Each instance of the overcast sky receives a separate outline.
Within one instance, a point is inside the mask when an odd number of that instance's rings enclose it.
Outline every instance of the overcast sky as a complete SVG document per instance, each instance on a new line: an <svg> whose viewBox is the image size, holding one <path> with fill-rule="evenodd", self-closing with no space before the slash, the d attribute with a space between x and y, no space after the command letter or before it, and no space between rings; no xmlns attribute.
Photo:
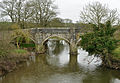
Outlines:
<svg viewBox="0 0 120 83"><path fill-rule="evenodd" d="M58 7L58 12L61 13L57 16L62 18L65 19L63 18L68 18L73 20L73 22L75 22L79 20L79 16L81 9L82 11L83 5L84 7L87 3L97 1L101 2L103 4L107 4L111 10L112 9L117 8L120 14L120 0L55 0L55 3Z"/></svg>

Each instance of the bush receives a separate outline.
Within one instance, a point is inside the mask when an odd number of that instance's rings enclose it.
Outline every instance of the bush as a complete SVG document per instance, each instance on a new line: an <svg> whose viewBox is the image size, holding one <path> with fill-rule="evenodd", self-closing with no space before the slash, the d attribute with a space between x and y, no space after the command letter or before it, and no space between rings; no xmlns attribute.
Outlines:
<svg viewBox="0 0 120 83"><path fill-rule="evenodd" d="M28 43L26 44L30 43L30 33L27 31L25 31L21 29L19 29L15 30L12 34L12 39L13 41L17 46L18 49L22 43Z"/></svg>
<svg viewBox="0 0 120 83"><path fill-rule="evenodd" d="M0 57L9 57L11 54L11 50L15 48L14 45L8 43L6 39L6 41L4 40L5 41L1 40L0 43Z"/></svg>
<svg viewBox="0 0 120 83"><path fill-rule="evenodd" d="M97 56L97 54L101 55L105 55L107 53L112 53L110 52L116 48L116 41L112 38L110 38L106 36L107 37L102 37L101 35L101 37L93 33L88 33L90 34L87 34L83 36L82 37L81 44L79 45L83 46L81 47L90 53L92 56L92 54L96 54Z"/></svg>
<svg viewBox="0 0 120 83"><path fill-rule="evenodd" d="M97 27L96 25L93 25L93 28L94 32L88 33L84 35L81 37L82 39L80 43L80 44L82 47L84 49L90 53L92 55L93 54L98 55L102 55L111 54L112 53L112 49L113 50L116 48L117 44L117 39L116 41L114 37L113 36L113 35L116 30L114 27L113 29L109 21L104 25L102 23L101 27Z"/></svg>
<svg viewBox="0 0 120 83"><path fill-rule="evenodd" d="M86 35L81 36L82 39L80 43L81 47L85 50L89 52L90 55L93 55L101 57L103 62L104 66L108 66L111 67L111 59L112 51L116 49L118 40L115 39L113 35L114 33L117 29L113 28L111 25L110 21L107 21L105 25L101 24L98 28L96 25L93 25L93 32L85 34Z"/></svg>

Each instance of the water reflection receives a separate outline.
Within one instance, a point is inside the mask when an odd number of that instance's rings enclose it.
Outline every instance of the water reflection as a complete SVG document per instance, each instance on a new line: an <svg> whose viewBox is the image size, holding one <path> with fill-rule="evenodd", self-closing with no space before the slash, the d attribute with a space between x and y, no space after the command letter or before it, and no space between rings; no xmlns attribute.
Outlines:
<svg viewBox="0 0 120 83"><path fill-rule="evenodd" d="M69 65L76 67L79 65L81 68L81 66L86 69L89 70L87 69L91 70L95 70L96 67L97 69L97 65L98 67L101 63L102 62L100 58L92 56L88 56L88 52L85 51L81 48L78 49L78 55L71 55L70 57L69 51L69 49L70 51L69 46L64 40L58 41L51 39L47 42L48 50L48 54L47 58L48 64L50 64L54 66L63 67L67 65L67 64L71 64Z"/></svg>
<svg viewBox="0 0 120 83"><path fill-rule="evenodd" d="M48 49L48 56L46 57L48 64L55 66L62 67L68 64L69 62L69 55L70 57L69 52L69 45L63 40L59 41L51 40L53 39L49 40L47 43Z"/></svg>
<svg viewBox="0 0 120 83"><path fill-rule="evenodd" d="M120 80L118 79L112 79L111 83L120 83Z"/></svg>
<svg viewBox="0 0 120 83"><path fill-rule="evenodd" d="M79 48L78 51L78 58L77 58L79 65L83 67L84 69L91 70L95 70L100 64L101 66L102 60L98 57L94 57L94 55L90 56L89 56L88 52L87 52L81 48Z"/></svg>
<svg viewBox="0 0 120 83"><path fill-rule="evenodd" d="M107 69L99 67L97 67L101 64L101 60L100 59L95 57L95 59L90 63L89 63L93 57L94 56L88 56L88 53L83 50L80 47L78 50L79 55L69 55L69 45L64 41L63 40L59 41L50 40L47 44L48 48L48 55L40 55L36 57L30 57L30 60L26 63L19 69L11 73L0 79L0 83L120 83L120 71ZM52 43L53 42L55 43Z"/></svg>

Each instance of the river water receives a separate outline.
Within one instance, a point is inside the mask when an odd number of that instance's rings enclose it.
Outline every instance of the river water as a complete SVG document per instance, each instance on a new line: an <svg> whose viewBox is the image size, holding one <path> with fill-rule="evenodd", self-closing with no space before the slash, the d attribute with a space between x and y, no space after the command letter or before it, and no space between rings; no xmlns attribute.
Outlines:
<svg viewBox="0 0 120 83"><path fill-rule="evenodd" d="M45 55L32 56L29 58L31 59L22 65L24 66L15 71L8 74L2 78L0 78L0 83L120 83L120 71L118 70L113 70L100 67L101 63L102 62L100 58L92 56L88 56L88 53L82 49L80 48L78 48L78 55L70 55L69 52L69 45L63 40L59 40L61 41L55 40L49 39L49 40L46 44L47 51Z"/></svg>

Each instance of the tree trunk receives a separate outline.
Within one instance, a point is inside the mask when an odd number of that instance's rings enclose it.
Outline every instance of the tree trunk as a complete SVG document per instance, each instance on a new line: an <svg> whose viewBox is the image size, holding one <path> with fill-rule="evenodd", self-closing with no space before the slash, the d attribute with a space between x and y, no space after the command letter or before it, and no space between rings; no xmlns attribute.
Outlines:
<svg viewBox="0 0 120 83"><path fill-rule="evenodd" d="M19 45L17 40L17 47L19 50Z"/></svg>
<svg viewBox="0 0 120 83"><path fill-rule="evenodd" d="M106 55L102 57L102 65L108 67L112 67L112 63L111 58L109 54L106 54Z"/></svg>

